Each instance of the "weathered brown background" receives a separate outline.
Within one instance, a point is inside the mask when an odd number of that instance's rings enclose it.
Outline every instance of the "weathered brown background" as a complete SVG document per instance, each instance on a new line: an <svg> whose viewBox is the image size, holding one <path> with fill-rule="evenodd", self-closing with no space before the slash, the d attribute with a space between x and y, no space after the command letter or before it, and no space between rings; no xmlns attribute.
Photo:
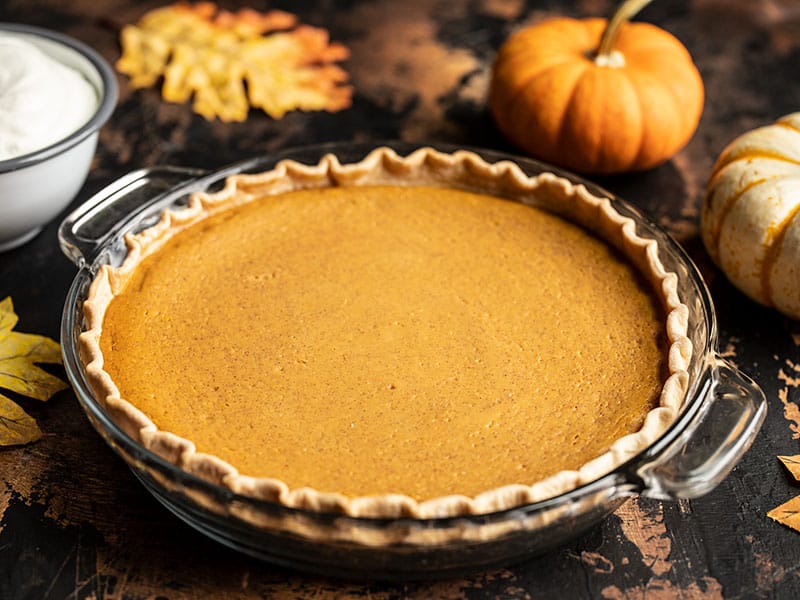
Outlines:
<svg viewBox="0 0 800 600"><path fill-rule="evenodd" d="M400 584L345 582L298 574L244 557L197 534L154 501L89 426L70 390L46 403L24 402L46 435L29 447L0 450L0 598L293 598L297 597L444 598L800 598L800 535L765 518L765 512L799 493L774 456L800 453L800 326L746 300L712 267L698 239L698 210L714 158L728 141L745 130L800 109L800 3L795 0L664 0L654 3L639 16L674 33L690 48L707 86L707 104L700 126L689 146L672 161L647 173L596 180L639 206L681 240L704 273L718 309L722 350L764 387L771 413L751 451L723 484L703 499L674 503L632 499L598 527L556 551L523 564L455 580ZM353 51L348 67L356 92L353 108L339 114L291 114L277 122L255 112L245 124L208 123L185 106L164 104L155 90L131 92L122 76L118 109L102 133L94 168L76 203L127 171L161 163L214 168L253 155L318 141L398 139L460 143L509 150L486 115L485 98L489 64L500 43L514 28L550 15L609 15L613 2L601 0L525 2L521 0L323 0L270 4L299 14L304 22L325 27ZM54 222L30 244L0 256L0 297L12 296L21 319L19 329L57 338L63 301L76 269L58 252ZM49 27L84 40L113 62L120 54L115 28L160 3L113 0L19 0L0 3L0 19ZM238 2L223 2L230 9L243 5Z"/></svg>

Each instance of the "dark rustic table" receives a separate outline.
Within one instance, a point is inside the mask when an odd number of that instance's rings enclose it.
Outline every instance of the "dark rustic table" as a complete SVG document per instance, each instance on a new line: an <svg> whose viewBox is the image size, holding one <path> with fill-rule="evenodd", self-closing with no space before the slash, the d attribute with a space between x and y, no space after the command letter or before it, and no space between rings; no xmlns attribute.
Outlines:
<svg viewBox="0 0 800 600"><path fill-rule="evenodd" d="M682 242L703 271L718 309L721 350L762 385L769 402L769 415L751 450L721 485L702 499L673 503L634 498L582 537L526 563L456 579L422 583L346 582L300 574L240 555L194 532L155 501L91 428L71 391L62 392L47 403L23 402L44 431L44 438L31 445L0 450L0 598L270 598L274 597L469 598L707 598L800 597L800 535L768 519L765 512L800 493L776 459L777 454L798 454L800 433L800 325L744 299L711 264L698 237L698 210L714 158L728 141L745 130L800 109L800 5L794 0L686 0L654 3L639 16L676 34L692 52L706 84L707 100L700 127L688 147L668 163L649 172L595 180L640 207ZM255 112L242 125L205 121L184 105L164 104L156 90L130 91L123 76L118 108L102 132L93 169L75 205L125 172L141 167L165 164L213 168L254 155L321 141L397 139L444 142L510 150L487 116L485 98L489 64L502 39L523 22L557 14L581 16L610 14L611 1L437 0L324 0L300 3L280 2L275 5L299 14L303 21L330 29L333 39L349 45L353 56L346 64L356 90L352 108L340 113L291 114L277 121ZM0 298L11 295L21 319L18 330L58 337L62 304L76 269L58 249L55 221L30 243L0 256ZM116 0L76 0L60 2L10 0L0 4L0 20L46 26L82 39L112 62L119 56L117 29L159 3Z"/></svg>

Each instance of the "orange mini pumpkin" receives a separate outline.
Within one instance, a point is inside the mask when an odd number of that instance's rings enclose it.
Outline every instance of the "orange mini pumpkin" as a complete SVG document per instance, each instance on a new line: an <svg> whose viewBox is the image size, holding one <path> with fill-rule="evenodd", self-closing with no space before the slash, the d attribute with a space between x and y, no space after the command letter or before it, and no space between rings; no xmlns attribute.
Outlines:
<svg viewBox="0 0 800 600"><path fill-rule="evenodd" d="M648 169L670 158L688 142L697 127L704 102L704 90L701 77L685 47L671 34L651 24L626 21L647 2L630 0L621 6L610 22L599 18L583 19L553 18L522 29L508 39L499 51L493 66L489 95L489 107L498 127L509 140L533 156L580 172L602 174Z"/></svg>

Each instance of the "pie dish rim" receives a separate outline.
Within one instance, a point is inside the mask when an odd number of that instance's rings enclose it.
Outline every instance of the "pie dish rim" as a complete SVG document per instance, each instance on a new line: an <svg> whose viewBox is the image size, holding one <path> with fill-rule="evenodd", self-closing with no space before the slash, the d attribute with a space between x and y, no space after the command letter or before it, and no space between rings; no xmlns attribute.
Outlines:
<svg viewBox="0 0 800 600"><path fill-rule="evenodd" d="M650 446L676 421L688 384L687 366L691 355L691 343L686 336L687 327L685 306L675 294L675 283L669 273L657 273L661 260L649 264L665 290L668 335L671 341L669 357L672 386L669 399L656 409L660 416L648 420L633 446L628 441L611 454L607 453L591 462L584 470L546 479L531 485L504 486L470 499L449 496L421 502L396 494L374 497L350 498L308 489L290 490L278 480L260 480L238 474L234 468L215 457L197 452L192 443L157 429L143 414L120 398L114 385L98 365L99 340L98 319L94 301L90 297L85 304L89 328L81 337L87 373L96 393L128 419L124 429L146 448L179 468L223 486L237 494L278 503L289 507L359 517L385 518L410 517L419 519L488 514L554 497L601 478ZM341 164L329 155L315 165L281 162L276 169L294 169L303 176L348 179L369 161L387 161L392 169L423 165L432 157L435 164L443 159L463 168L466 177L487 175L480 170L489 168L491 177L498 181L501 175L511 180L512 186L535 179L523 173L514 163L490 164L470 151L462 150L447 154L428 148L421 148L403 158L387 147L377 147L357 165ZM233 176L222 190L211 194L197 194L184 215L174 213L162 218L155 229L170 230L176 217L182 225L207 216L209 201L213 207L220 197L229 198L233 190L230 182L253 181L261 176L247 174ZM607 198L599 199L583 187L554 174L549 183L566 187L584 201L591 197L621 220L616 224L622 232L624 240L636 246L654 248L653 253L658 254L657 242L639 237L632 219L612 210ZM133 236L127 236L129 262L142 247ZM102 267L98 281L110 271L110 267ZM285 177L287 173L280 173L278 179ZM651 262L653 256L644 250Z"/></svg>

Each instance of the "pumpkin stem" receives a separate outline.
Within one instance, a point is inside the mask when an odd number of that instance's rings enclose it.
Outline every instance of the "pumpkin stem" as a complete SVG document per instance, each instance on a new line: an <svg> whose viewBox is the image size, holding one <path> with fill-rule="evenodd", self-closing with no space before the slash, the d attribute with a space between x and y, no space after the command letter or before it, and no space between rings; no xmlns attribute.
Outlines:
<svg viewBox="0 0 800 600"><path fill-rule="evenodd" d="M595 62L601 66L609 66L616 67L624 65L624 58L618 51L614 50L614 45L619 31L622 25L627 22L648 4L653 0L624 0L609 21L604 31L597 51L595 55Z"/></svg>

